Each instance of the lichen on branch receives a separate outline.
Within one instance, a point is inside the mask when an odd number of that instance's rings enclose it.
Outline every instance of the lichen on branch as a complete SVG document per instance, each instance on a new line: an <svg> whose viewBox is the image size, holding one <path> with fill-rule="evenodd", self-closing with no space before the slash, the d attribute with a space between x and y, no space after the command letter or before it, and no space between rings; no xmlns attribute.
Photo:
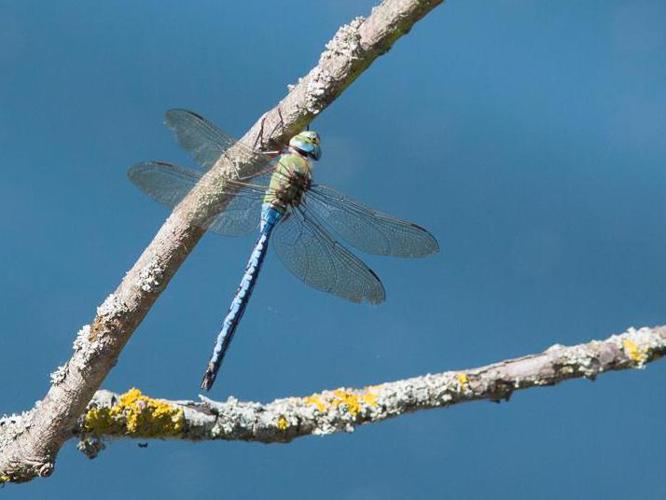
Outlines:
<svg viewBox="0 0 666 500"><path fill-rule="evenodd" d="M113 398L110 405L101 405L94 401L83 415L82 433L86 435L128 437L136 438L171 437L176 437L180 435L184 426L184 414L183 410L166 401L152 398L143 395L139 389L133 388L125 393Z"/></svg>
<svg viewBox="0 0 666 500"><path fill-rule="evenodd" d="M139 396L137 389L120 396L99 390L79 426L85 436L90 415L106 415L105 410L124 417L118 428L107 424L108 418L103 416L101 425L95 425L98 437L105 438L104 427L112 429L108 436L138 437L128 432L125 415L131 415L137 400L157 401L175 421L166 425L148 425L150 431L139 436L172 439L203 440L240 440L270 443L285 443L302 436L331 434L337 432L352 432L357 426L381 421L420 410L440 408L477 400L508 401L514 391L553 385L574 378L593 379L608 371L645 367L647 363L666 355L666 327L630 329L622 334L573 346L554 345L542 352L481 367L426 375L357 389L345 388L324 391L306 396L279 399L269 403L242 402L232 398L220 403L201 396L199 401L165 401ZM127 404L119 403L125 397Z"/></svg>

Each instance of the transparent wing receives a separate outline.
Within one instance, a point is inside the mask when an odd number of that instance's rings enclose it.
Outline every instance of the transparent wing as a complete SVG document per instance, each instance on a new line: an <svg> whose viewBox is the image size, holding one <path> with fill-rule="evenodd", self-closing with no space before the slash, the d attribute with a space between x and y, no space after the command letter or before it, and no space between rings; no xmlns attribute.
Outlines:
<svg viewBox="0 0 666 500"><path fill-rule="evenodd" d="M165 162L154 161L137 164L129 169L128 176L136 186L155 200L173 208L183 199L201 177L201 173ZM230 182L227 192L234 195L223 212L214 217L208 223L203 225L208 230L227 236L236 236L248 233L258 227L260 216L261 205L267 188L265 184L270 173L257 178L252 184Z"/></svg>
<svg viewBox="0 0 666 500"><path fill-rule="evenodd" d="M376 274L361 261L339 243L333 240L313 214L309 214L300 207L296 207L292 212L288 213L275 229L273 240L276 253L287 268L309 286L338 296L353 302L367 301L377 305L385 300L384 287Z"/></svg>
<svg viewBox="0 0 666 500"><path fill-rule="evenodd" d="M260 221L261 207L263 200L263 194L257 197L242 191L233 197L223 212L214 217L206 229L225 236L238 236L250 233L258 228Z"/></svg>
<svg viewBox="0 0 666 500"><path fill-rule="evenodd" d="M166 112L166 123L175 133L179 143L184 149L191 153L197 162L206 170L211 168L225 151L237 143L237 140L222 131L215 125L200 115L184 109L173 109ZM236 147L241 147L258 158L260 163L264 161L267 166L275 157L264 155L240 144ZM258 169L264 168L259 164Z"/></svg>
<svg viewBox="0 0 666 500"><path fill-rule="evenodd" d="M370 254L405 257L422 257L436 252L440 249L437 240L425 229L415 224L395 218L365 206L327 186L314 184L307 193L303 204L307 212L311 212L320 220L354 247Z"/></svg>
<svg viewBox="0 0 666 500"><path fill-rule="evenodd" d="M140 163L131 167L127 174L130 180L142 191L156 201L173 208L183 199L201 177L201 173L165 162L154 161Z"/></svg>

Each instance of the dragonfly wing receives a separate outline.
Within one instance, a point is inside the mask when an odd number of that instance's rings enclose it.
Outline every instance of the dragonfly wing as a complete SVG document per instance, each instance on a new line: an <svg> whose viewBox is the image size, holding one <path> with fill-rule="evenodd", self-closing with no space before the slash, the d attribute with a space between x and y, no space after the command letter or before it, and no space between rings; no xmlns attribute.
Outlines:
<svg viewBox="0 0 666 500"><path fill-rule="evenodd" d="M261 207L263 199L263 194L256 196L254 192L240 190L227 205L224 211L214 217L207 227L208 230L225 236L240 236L251 232L259 227Z"/></svg>
<svg viewBox="0 0 666 500"><path fill-rule="evenodd" d="M246 234L258 228L260 223L261 209L265 197L269 190L269 183L272 175L270 171L252 179L251 183L228 181L228 192L235 194L223 212L219 214L212 220L207 229L225 236L236 236Z"/></svg>
<svg viewBox="0 0 666 500"><path fill-rule="evenodd" d="M172 208L176 206L187 194L201 177L201 173L165 162L154 161L137 164L129 169L128 174L131 181L145 193L155 200ZM222 212L214 217L206 224L202 224L206 229L227 236L237 236L248 233L258 227L261 206L266 188L261 182L266 182L268 174L257 179L257 184L229 183L228 190L224 190L234 196Z"/></svg>
<svg viewBox="0 0 666 500"><path fill-rule="evenodd" d="M184 149L191 153L197 162L206 170L210 169L224 152L237 141L220 130L213 124L198 114L182 109L173 109L166 112L166 123L175 133L179 143Z"/></svg>
<svg viewBox="0 0 666 500"><path fill-rule="evenodd" d="M186 195L201 177L201 173L165 162L153 161L140 163L131 167L128 171L128 177L136 186L154 200L171 207L175 207Z"/></svg>
<svg viewBox="0 0 666 500"><path fill-rule="evenodd" d="M222 131L214 124L197 113L182 109L173 109L166 112L166 123L175 133L179 143L183 148L192 154L195 159L207 172L225 152L234 145L244 150L248 155L252 155L259 162L258 169L262 169L274 160L273 156L265 155L241 144L236 139Z"/></svg>
<svg viewBox="0 0 666 500"><path fill-rule="evenodd" d="M353 302L367 301L377 305L385 300L385 289L378 277L371 269L339 243L332 239L316 218L299 207L294 208L276 227L273 238L277 254L287 268L309 286L338 296Z"/></svg>
<svg viewBox="0 0 666 500"><path fill-rule="evenodd" d="M306 210L313 213L335 232L356 248L370 254L405 257L422 257L439 251L438 241L425 229L413 223L401 220L367 207L327 186L317 184L312 186L306 195L304 203Z"/></svg>

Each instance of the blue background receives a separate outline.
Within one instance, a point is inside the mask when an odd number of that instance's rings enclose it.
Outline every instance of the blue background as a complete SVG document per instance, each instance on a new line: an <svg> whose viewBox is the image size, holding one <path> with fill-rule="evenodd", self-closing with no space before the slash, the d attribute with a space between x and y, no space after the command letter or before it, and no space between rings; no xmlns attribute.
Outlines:
<svg viewBox="0 0 666 500"><path fill-rule="evenodd" d="M386 285L388 301L380 307L357 306L304 287L271 255L212 396L264 401L342 386L361 386L432 372L468 368L545 349L553 343L574 344L640 326L664 323L666 300L666 170L666 4L662 1L451 1L432 13L366 72L312 124L323 136L324 155L316 177L378 208L425 225L439 238L442 252L419 261L366 257ZM162 123L165 109L183 106L200 112L237 136L285 94L287 85L309 71L338 26L370 11L373 1L247 2L150 0L103 2L0 0L0 322L0 412L29 409L48 389L48 373L68 359L75 332L92 317L96 306L113 290L168 214L127 182L125 168L139 160L160 159L192 164ZM646 370L605 374L593 384L585 380L516 394L509 404L478 403L406 416L343 435L303 438L291 444L153 442L144 450L131 441L112 442L96 461L87 461L70 441L60 453L54 477L1 491L6 498L183 498L192 497L377 499L406 498L662 498L666 497L664 429L666 364L656 363ZM213 338L239 280L254 237L229 239L206 235L131 340L103 387L122 392L134 385L151 395L173 399L195 398Z"/></svg>

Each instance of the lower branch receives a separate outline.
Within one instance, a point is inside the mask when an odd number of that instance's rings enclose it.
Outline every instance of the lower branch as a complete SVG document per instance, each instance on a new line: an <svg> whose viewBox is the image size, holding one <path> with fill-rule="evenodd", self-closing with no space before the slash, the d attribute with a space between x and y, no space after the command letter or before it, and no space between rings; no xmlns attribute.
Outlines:
<svg viewBox="0 0 666 500"><path fill-rule="evenodd" d="M445 407L469 401L482 400L499 401L508 399L514 391L528 388L553 385L569 379L580 378L593 379L604 372L642 367L666 354L666 326L652 328L630 329L625 333L602 340L571 346L555 345L543 352L472 369L433 374L356 389L340 389L318 393L305 397L293 397L276 400L270 403L242 402L230 397L226 402L216 402L200 396L201 401L169 401L150 398L133 389L122 395L106 391L98 391L73 433L81 438L79 448L93 458L103 446L100 438L111 437L210 440L214 439L256 441L267 443L286 443L297 437L353 431L356 426L380 421L418 410Z"/></svg>

